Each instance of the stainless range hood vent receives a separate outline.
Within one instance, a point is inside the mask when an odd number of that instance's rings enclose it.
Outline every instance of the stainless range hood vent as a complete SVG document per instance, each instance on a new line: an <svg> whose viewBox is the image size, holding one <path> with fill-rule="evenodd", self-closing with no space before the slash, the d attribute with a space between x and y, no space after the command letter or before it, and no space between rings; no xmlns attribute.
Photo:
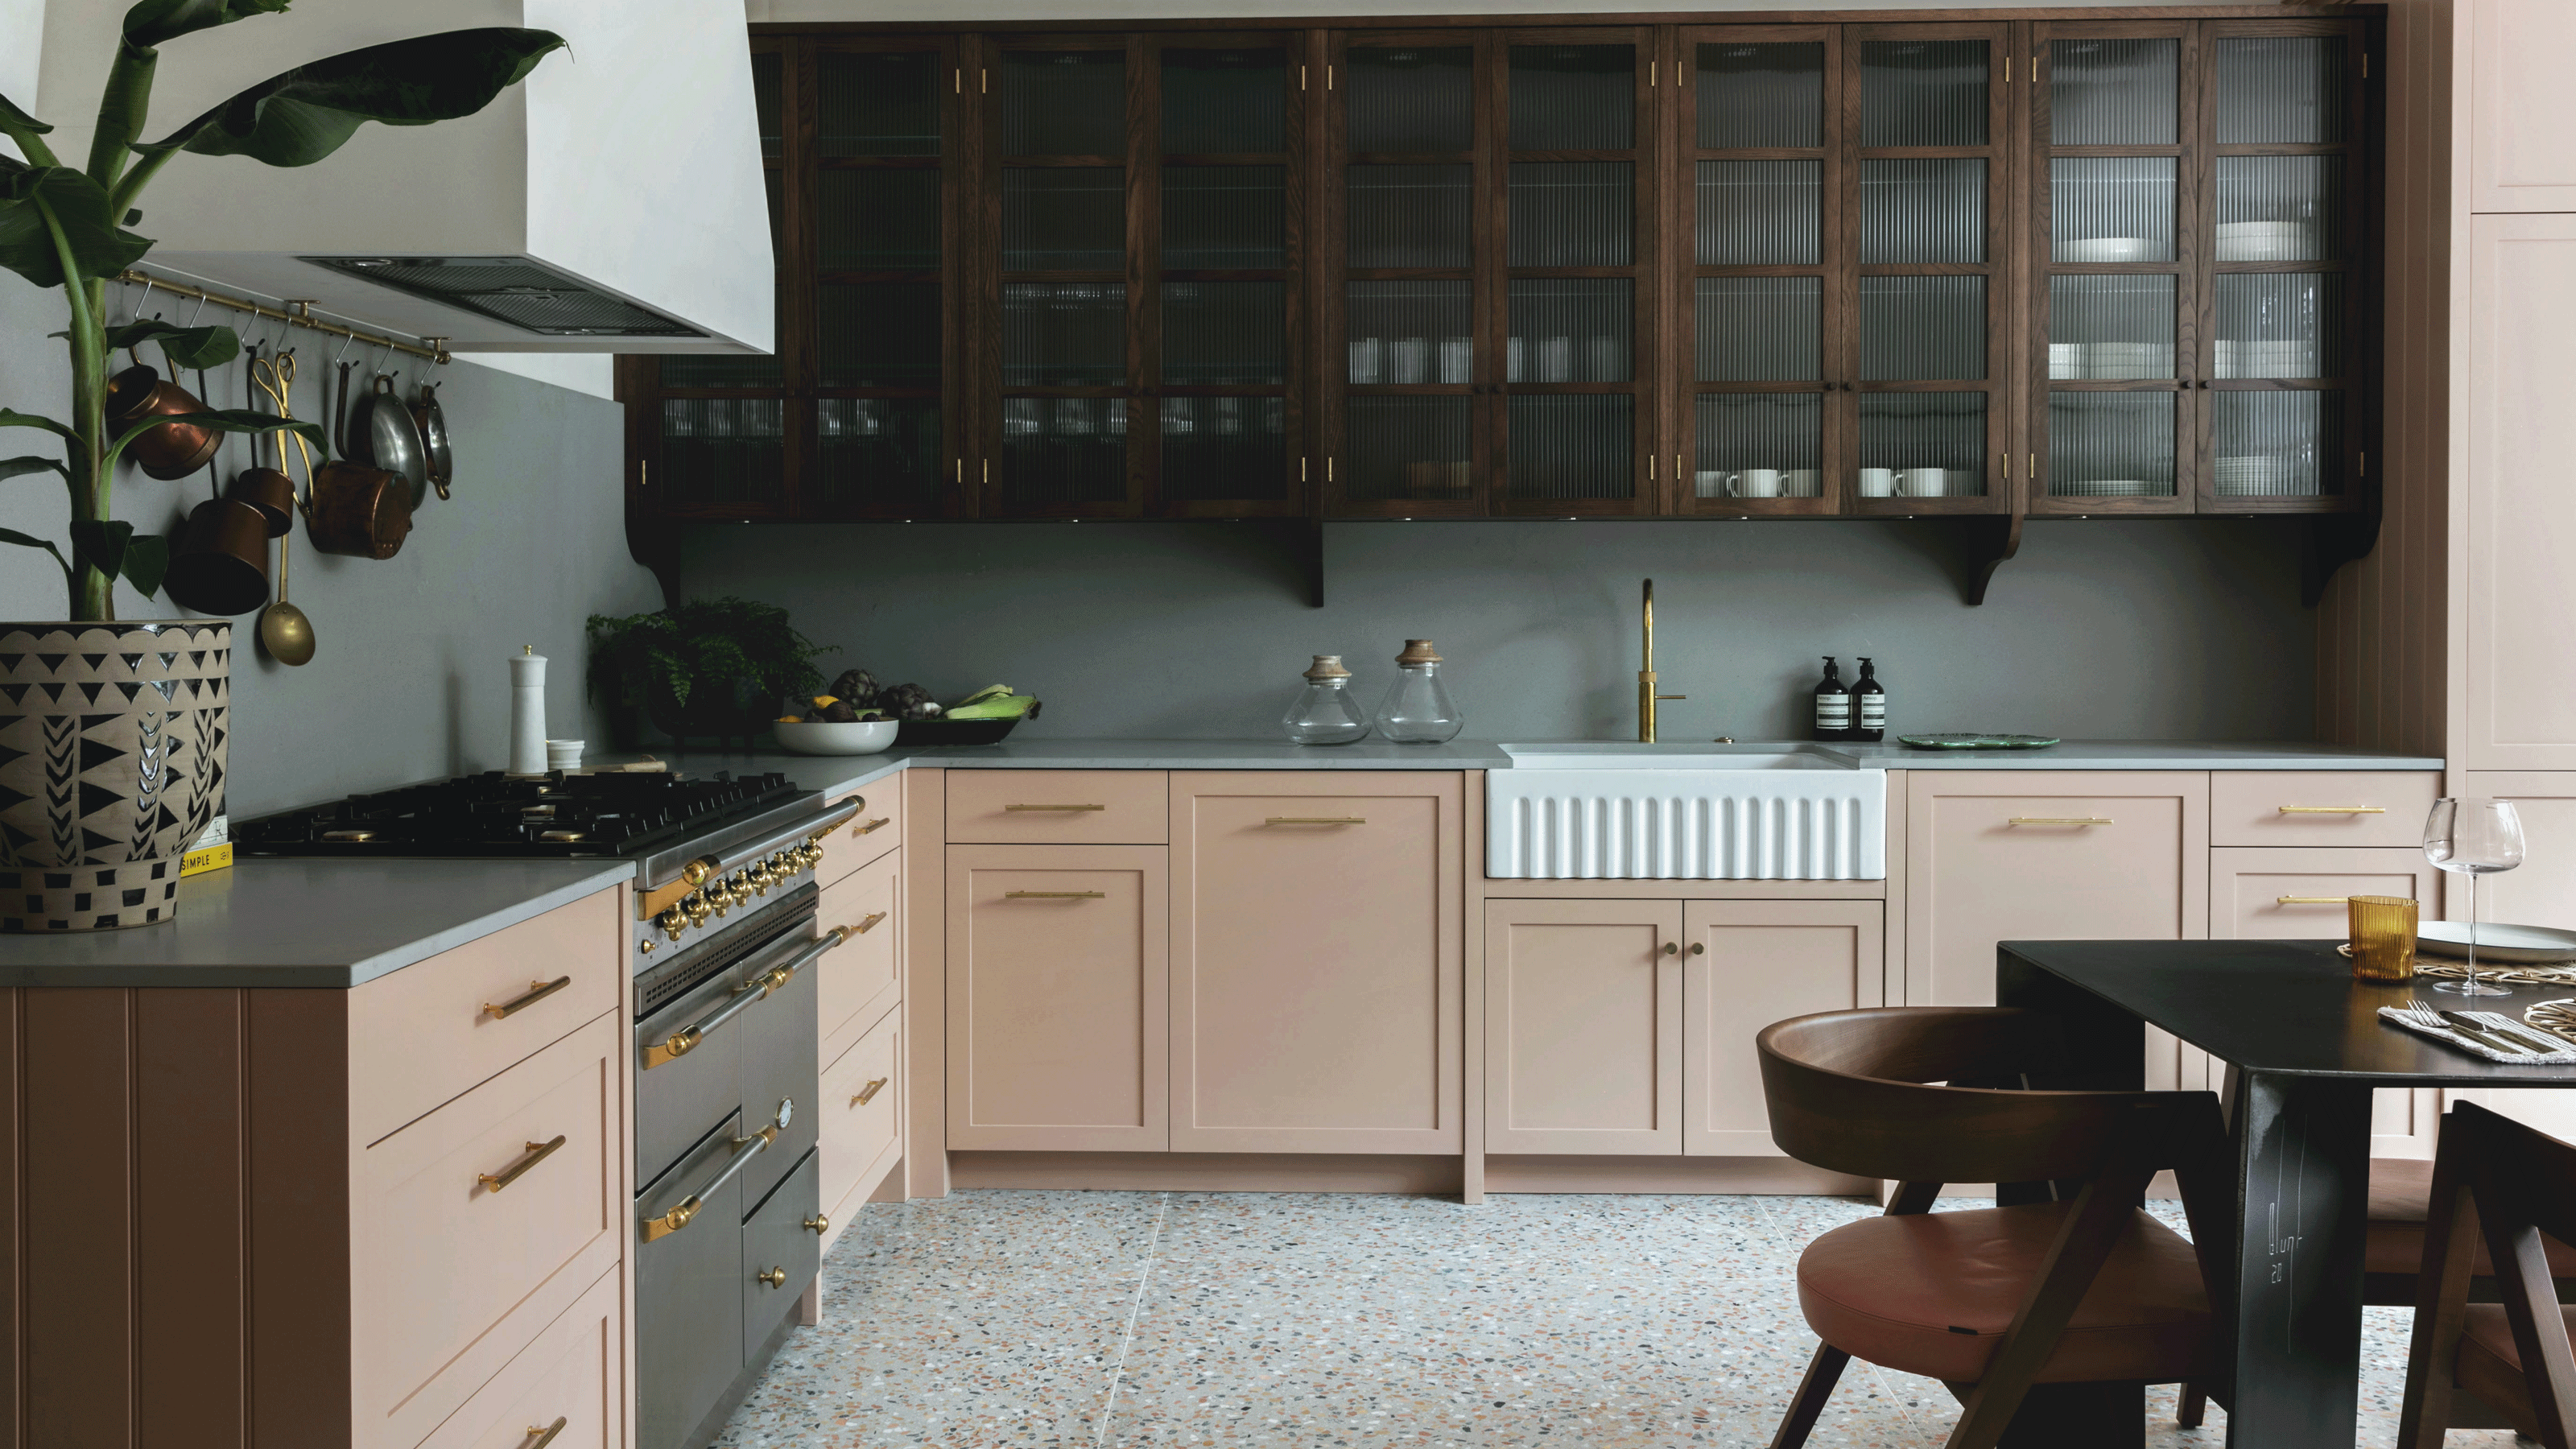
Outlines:
<svg viewBox="0 0 2576 1449"><path fill-rule="evenodd" d="M303 256L302 261L430 301L470 311L536 334L550 336L698 338L707 334L660 313L590 287L573 276L519 256L463 257Z"/></svg>

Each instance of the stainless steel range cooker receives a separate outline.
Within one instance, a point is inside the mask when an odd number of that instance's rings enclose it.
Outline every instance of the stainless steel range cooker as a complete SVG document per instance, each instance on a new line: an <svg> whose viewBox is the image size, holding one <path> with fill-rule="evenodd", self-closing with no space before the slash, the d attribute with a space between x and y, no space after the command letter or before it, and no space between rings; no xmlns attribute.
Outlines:
<svg viewBox="0 0 2576 1449"><path fill-rule="evenodd" d="M252 820L236 828L237 850L274 855L609 856L636 860L635 918L629 925L635 1047L632 1070L638 1449L695 1449L707 1443L796 1322L800 1303L817 1276L823 1232L816 1149L817 993L813 967L847 935L846 927L815 934L817 841L857 814L857 803L831 808L778 775L706 778L640 774L520 779L491 775L425 784Z"/></svg>

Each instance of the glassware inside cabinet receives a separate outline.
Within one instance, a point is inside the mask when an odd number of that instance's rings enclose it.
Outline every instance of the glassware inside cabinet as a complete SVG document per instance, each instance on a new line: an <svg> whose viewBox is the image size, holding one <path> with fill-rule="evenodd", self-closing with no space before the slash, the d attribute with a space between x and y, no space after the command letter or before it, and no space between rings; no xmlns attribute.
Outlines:
<svg viewBox="0 0 2576 1449"><path fill-rule="evenodd" d="M1356 384L1465 384L1472 381L1472 284L1466 281L1426 280L1422 281L1353 281L1347 286L1347 381Z"/></svg>
<svg viewBox="0 0 2576 1449"><path fill-rule="evenodd" d="M1691 481L1691 497L1702 500L1821 497L1822 394L1818 393L1702 393L1694 397L1696 453Z"/></svg>
<svg viewBox="0 0 2576 1449"><path fill-rule="evenodd" d="M1510 281L1507 380L1514 383L1621 382L1634 380L1634 282L1627 278L1529 278Z"/></svg>
<svg viewBox="0 0 2576 1449"><path fill-rule="evenodd" d="M1987 394L1981 391L1870 393L1859 397L1858 458L1859 492L1862 497L1939 497L1984 495L1987 472Z"/></svg>
<svg viewBox="0 0 2576 1449"><path fill-rule="evenodd" d="M2222 274L2216 279L2215 378L2312 379L2340 377L2343 370L2341 326L2343 277L2338 273L2244 272Z"/></svg>

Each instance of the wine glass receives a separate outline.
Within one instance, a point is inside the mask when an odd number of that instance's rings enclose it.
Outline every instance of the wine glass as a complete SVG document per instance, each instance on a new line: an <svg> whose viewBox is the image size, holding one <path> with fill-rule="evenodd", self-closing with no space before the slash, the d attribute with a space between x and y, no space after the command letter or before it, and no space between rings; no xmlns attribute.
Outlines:
<svg viewBox="0 0 2576 1449"><path fill-rule="evenodd" d="M2514 869L2523 862L2526 842L2515 805L2507 800L2462 797L2437 799L2426 822L2423 849L2428 862L2443 870L2469 878L2469 919L2468 978L2463 982L2438 982L2436 990L2474 996L2511 994L2504 988L2479 982L2476 975L2477 885L2479 877Z"/></svg>

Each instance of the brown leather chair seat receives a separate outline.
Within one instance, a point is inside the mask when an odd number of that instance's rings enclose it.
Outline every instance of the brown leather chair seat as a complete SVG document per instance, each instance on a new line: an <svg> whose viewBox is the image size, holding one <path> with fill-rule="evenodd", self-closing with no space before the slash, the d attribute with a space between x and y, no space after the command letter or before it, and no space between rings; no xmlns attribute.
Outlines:
<svg viewBox="0 0 2576 1449"><path fill-rule="evenodd" d="M1959 1384L1980 1379L2033 1285L2072 1204L2051 1204L1869 1218L1832 1230L1808 1245L1797 1266L1800 1301L1809 1324L1827 1344L1870 1362ZM2191 1243L2142 1211L2111 1253L2034 1382L2170 1382L2190 1378L2211 1315Z"/></svg>
<svg viewBox="0 0 2576 1449"><path fill-rule="evenodd" d="M2522 1362L2505 1309L2497 1305L2472 1305L2465 1310L2456 1365L2456 1383L2503 1412L2518 1432L2529 1438L2541 1438L2537 1420L2527 1412L2528 1401ZM2576 1307L2561 1309L2570 1334L2576 1337Z"/></svg>
<svg viewBox="0 0 2576 1449"><path fill-rule="evenodd" d="M2370 1164L2366 1243L2366 1272L2413 1276L2421 1270L2425 1226L2429 1209L2434 1164L2428 1159L2374 1159ZM2553 1278L2576 1279L2576 1249L2544 1235L2543 1244ZM2482 1239L2476 1247L2472 1273L2478 1277L2493 1277L2493 1266Z"/></svg>

